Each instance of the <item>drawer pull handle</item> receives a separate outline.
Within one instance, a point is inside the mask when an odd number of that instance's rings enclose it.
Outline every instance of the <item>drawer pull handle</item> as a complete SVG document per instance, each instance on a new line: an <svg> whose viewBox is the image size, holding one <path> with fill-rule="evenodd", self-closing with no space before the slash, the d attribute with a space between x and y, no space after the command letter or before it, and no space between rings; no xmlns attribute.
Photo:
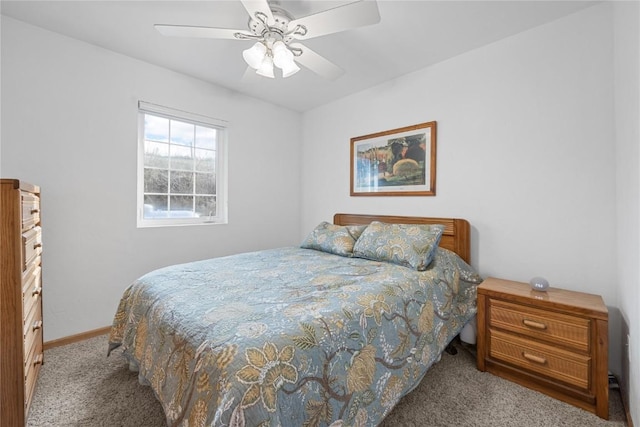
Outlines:
<svg viewBox="0 0 640 427"><path fill-rule="evenodd" d="M32 296L36 296L42 293L42 287L37 286L39 287L34 287L32 294Z"/></svg>
<svg viewBox="0 0 640 427"><path fill-rule="evenodd" d="M33 331L35 331L41 328L43 324L42 320L35 321L32 327Z"/></svg>
<svg viewBox="0 0 640 427"><path fill-rule="evenodd" d="M525 352L523 352L522 355L524 358L533 362L540 364L546 364L547 362L547 360L543 357L536 356Z"/></svg>
<svg viewBox="0 0 640 427"><path fill-rule="evenodd" d="M542 330L546 330L547 328L548 327L544 324L539 322L536 322L531 320L525 319L521 322L525 325L529 327Z"/></svg>
<svg viewBox="0 0 640 427"><path fill-rule="evenodd" d="M43 363L43 356L42 354L38 354L34 359L33 364L34 367L38 365Z"/></svg>
<svg viewBox="0 0 640 427"><path fill-rule="evenodd" d="M37 209L33 209L29 212L32 214L35 214L39 212L39 210Z"/></svg>

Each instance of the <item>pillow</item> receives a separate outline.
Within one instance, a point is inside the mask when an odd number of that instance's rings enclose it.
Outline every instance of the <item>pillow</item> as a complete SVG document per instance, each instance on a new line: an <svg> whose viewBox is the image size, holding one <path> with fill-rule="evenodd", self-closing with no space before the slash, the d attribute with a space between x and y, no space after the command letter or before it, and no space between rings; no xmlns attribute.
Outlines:
<svg viewBox="0 0 640 427"><path fill-rule="evenodd" d="M332 224L325 221L317 226L307 237L301 244L301 248L313 249L341 256L352 256L355 242L359 238L363 231L367 227L366 225L350 226L341 226Z"/></svg>
<svg viewBox="0 0 640 427"><path fill-rule="evenodd" d="M420 271L426 270L433 258L435 249L437 248L444 229L444 225L400 224L389 224L373 221L364 231L356 243L353 250L353 256L372 260L389 262L408 267Z"/></svg>

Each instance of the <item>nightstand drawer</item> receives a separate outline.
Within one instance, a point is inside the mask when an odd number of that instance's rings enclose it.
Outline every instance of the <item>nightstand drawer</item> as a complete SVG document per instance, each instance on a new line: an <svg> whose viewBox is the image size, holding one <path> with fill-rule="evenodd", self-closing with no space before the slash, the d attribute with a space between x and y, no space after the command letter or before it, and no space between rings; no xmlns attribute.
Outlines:
<svg viewBox="0 0 640 427"><path fill-rule="evenodd" d="M498 331L490 330L490 357L512 364L518 367L526 369L566 383L584 390L589 390L590 357L574 353Z"/></svg>
<svg viewBox="0 0 640 427"><path fill-rule="evenodd" d="M490 299L489 321L491 326L518 333L535 338L566 346L585 352L589 351L590 320L583 318L537 309L524 305Z"/></svg>

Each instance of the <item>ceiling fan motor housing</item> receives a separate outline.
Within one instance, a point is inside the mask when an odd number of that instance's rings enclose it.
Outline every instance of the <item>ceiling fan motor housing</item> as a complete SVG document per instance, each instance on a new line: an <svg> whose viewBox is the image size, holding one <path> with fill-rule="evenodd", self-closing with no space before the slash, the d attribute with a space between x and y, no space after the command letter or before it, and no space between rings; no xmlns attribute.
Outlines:
<svg viewBox="0 0 640 427"><path fill-rule="evenodd" d="M274 5L270 5L273 17L273 22L268 22L268 19L266 15L256 11L255 16L249 18L248 27L253 34L273 43L276 41L281 40L287 44L293 40L292 36L288 34L288 26L290 21L294 19L292 17L286 10Z"/></svg>

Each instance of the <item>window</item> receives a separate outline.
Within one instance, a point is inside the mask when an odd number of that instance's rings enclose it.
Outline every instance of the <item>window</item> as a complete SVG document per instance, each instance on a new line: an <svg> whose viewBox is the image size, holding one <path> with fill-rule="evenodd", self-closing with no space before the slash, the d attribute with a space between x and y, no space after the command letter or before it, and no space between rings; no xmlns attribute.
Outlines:
<svg viewBox="0 0 640 427"><path fill-rule="evenodd" d="M226 122L151 104L139 102L138 185L138 227L199 224L226 223L226 160L225 156L226 138Z"/></svg>

